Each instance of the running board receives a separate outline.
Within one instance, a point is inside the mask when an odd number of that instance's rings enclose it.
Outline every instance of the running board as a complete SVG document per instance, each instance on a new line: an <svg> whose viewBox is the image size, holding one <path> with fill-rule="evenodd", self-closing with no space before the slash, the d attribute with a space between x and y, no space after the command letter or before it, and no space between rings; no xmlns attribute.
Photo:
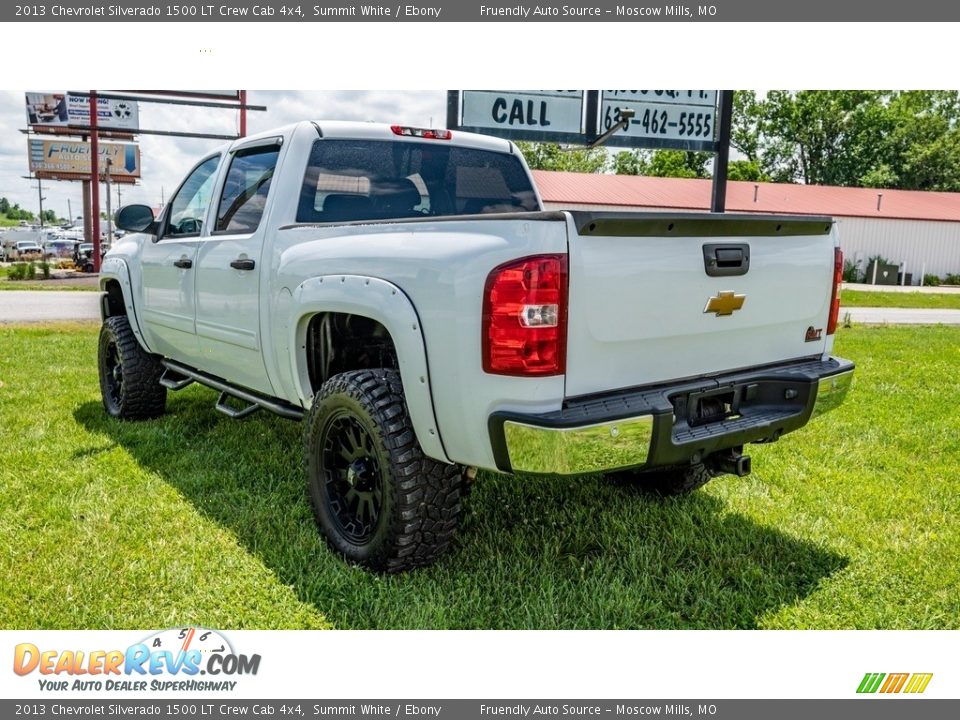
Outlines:
<svg viewBox="0 0 960 720"><path fill-rule="evenodd" d="M193 378L185 376L166 366L159 382L163 386L174 391L178 391L186 387L194 382Z"/></svg>
<svg viewBox="0 0 960 720"><path fill-rule="evenodd" d="M278 398L271 398L249 390L235 386L221 379L171 360L165 359L161 361L166 370L185 379L188 382L178 381L171 376L170 381L175 384L182 383L179 388L168 385L161 380L161 384L172 389L179 389L194 381L221 392L216 404L216 409L234 419L246 417L261 407L285 418L298 421L303 419L304 413L303 409ZM246 407L239 409L226 405L229 397L248 403ZM164 377L168 376L166 371Z"/></svg>
<svg viewBox="0 0 960 720"><path fill-rule="evenodd" d="M261 409L261 405L251 402L246 407L240 408L236 408L228 404L228 400L234 397L225 391L221 392L215 405L215 409L233 419L240 419L248 416Z"/></svg>

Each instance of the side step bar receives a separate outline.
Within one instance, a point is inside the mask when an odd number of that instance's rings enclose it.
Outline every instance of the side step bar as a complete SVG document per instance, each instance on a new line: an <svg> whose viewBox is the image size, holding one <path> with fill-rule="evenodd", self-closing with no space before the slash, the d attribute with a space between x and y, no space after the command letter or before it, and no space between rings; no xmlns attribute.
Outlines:
<svg viewBox="0 0 960 720"><path fill-rule="evenodd" d="M182 389L194 381L221 392L216 404L216 409L234 419L246 417L261 407L285 418L298 421L303 419L305 413L303 409L278 398L267 397L246 389L235 386L221 379L171 360L163 359L162 364L166 369L161 379L161 384L173 390ZM230 397L247 403L246 407L238 409L226 404Z"/></svg>

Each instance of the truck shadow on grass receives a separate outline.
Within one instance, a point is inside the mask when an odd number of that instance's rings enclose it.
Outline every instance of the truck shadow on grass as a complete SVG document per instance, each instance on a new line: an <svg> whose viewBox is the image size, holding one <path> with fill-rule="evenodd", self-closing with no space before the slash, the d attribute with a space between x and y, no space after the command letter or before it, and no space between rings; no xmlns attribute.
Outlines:
<svg viewBox="0 0 960 720"><path fill-rule="evenodd" d="M846 559L829 549L793 537L726 510L723 502L703 491L681 499L661 500L596 479L530 479L481 474L469 500L457 545L435 566L399 576L377 576L345 563L330 552L319 535L306 497L301 461L301 425L263 414L236 423L213 411L211 391L191 387L170 397L167 416L153 422L129 423L109 419L98 402L77 407L74 417L91 432L108 436L146 469L159 474L206 516L229 530L283 582L340 628L755 628L764 616L803 599L824 579L845 567Z"/></svg>

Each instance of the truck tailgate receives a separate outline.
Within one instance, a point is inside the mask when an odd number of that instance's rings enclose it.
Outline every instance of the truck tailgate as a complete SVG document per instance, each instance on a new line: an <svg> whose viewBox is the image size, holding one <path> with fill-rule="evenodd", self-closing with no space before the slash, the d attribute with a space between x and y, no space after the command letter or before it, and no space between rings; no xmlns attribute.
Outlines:
<svg viewBox="0 0 960 720"><path fill-rule="evenodd" d="M566 375L566 396L571 397L819 355L827 349L826 329L833 277L835 234L830 218L808 218L701 214L569 213L569 297Z"/></svg>

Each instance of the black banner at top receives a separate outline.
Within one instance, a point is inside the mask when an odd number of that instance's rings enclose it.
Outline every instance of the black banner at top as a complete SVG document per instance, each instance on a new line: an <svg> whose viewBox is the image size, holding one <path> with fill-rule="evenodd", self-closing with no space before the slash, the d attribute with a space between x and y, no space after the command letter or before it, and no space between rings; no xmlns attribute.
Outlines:
<svg viewBox="0 0 960 720"><path fill-rule="evenodd" d="M112 22L116 21L201 22L582 22L906 22L915 21L938 22L960 20L960 5L939 0L914 0L910 3L891 0L873 0L868 3L838 3L834 0L788 0L784 2L765 0L709 0L705 3L663 4L647 0L640 2L602 0L568 3L548 3L496 0L430 0L411 2L375 2L272 0L230 0L210 3L185 0L173 3L138 0L40 0L30 3L0 6L0 22Z"/></svg>

